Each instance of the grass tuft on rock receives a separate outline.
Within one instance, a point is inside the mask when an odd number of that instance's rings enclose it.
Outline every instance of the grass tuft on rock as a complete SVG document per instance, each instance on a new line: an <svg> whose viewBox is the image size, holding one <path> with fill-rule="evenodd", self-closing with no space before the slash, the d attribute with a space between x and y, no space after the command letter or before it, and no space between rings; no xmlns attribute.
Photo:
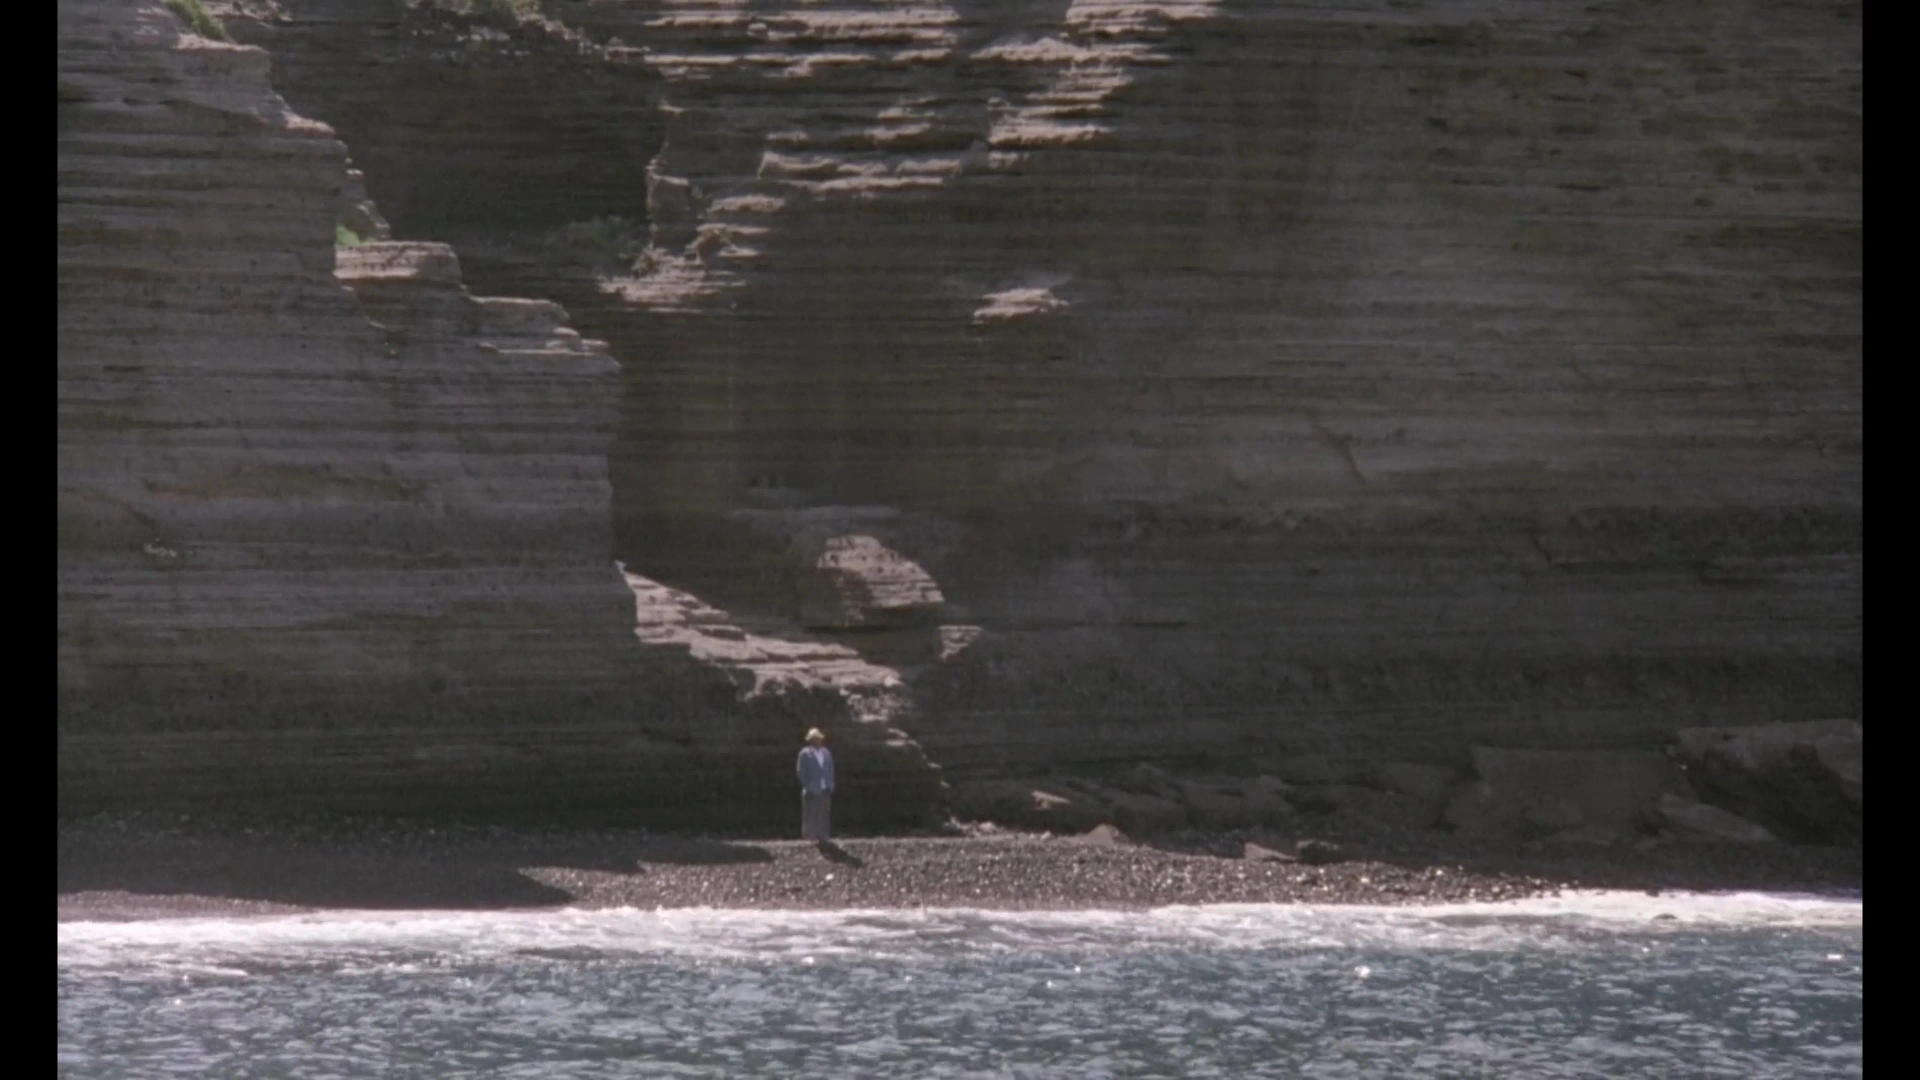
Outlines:
<svg viewBox="0 0 1920 1080"><path fill-rule="evenodd" d="M368 242L345 224L337 224L335 235L336 247L345 248L356 247Z"/></svg>
<svg viewBox="0 0 1920 1080"><path fill-rule="evenodd" d="M202 0L164 0L165 6L185 23L192 32L210 39L222 41L232 41L222 21L207 10Z"/></svg>
<svg viewBox="0 0 1920 1080"><path fill-rule="evenodd" d="M499 18L517 22L523 22L542 17L542 6L539 0L432 0L435 7L462 15Z"/></svg>

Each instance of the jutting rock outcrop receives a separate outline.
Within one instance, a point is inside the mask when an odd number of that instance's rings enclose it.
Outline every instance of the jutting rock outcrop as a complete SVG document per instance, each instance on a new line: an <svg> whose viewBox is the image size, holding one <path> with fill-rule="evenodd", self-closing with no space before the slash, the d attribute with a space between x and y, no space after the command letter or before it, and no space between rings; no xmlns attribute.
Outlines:
<svg viewBox="0 0 1920 1080"><path fill-rule="evenodd" d="M138 806L352 810L713 824L766 822L791 816L791 753L809 723L834 730L854 796L844 810L853 820L918 822L934 808L941 781L882 698L895 673L859 662L836 682L742 679L741 668L637 623L655 597L651 583L622 576L613 559L606 449L616 425L619 367L603 343L581 337L551 300L473 297L464 286L456 253L442 243L379 242L335 250L337 224L377 237L385 228L332 129L293 113L270 88L265 51L192 36L161 4L66 0L59 5L59 771L61 807Z"/></svg>

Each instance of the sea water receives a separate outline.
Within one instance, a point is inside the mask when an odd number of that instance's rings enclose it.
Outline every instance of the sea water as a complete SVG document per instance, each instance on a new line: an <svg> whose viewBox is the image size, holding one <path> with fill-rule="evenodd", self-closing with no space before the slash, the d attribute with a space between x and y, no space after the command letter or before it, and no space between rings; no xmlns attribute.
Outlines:
<svg viewBox="0 0 1920 1080"><path fill-rule="evenodd" d="M1503 904L1403 907L1223 905L1126 912L571 910L510 913L347 912L275 917L58 924L58 1064L65 1077L1536 1077L1842 1077L1862 1074L1862 905L1858 900L1741 895L1587 893Z"/></svg>

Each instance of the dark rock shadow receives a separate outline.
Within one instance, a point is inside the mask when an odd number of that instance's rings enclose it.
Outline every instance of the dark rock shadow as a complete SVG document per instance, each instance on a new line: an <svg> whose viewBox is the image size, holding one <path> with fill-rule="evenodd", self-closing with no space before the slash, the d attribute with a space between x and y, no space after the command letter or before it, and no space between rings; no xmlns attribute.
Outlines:
<svg viewBox="0 0 1920 1080"><path fill-rule="evenodd" d="M159 897L197 896L321 908L481 910L557 906L575 901L574 892L535 880L526 870L535 867L645 875L650 865L706 866L773 862L773 852L756 844L702 837L649 835L625 829L583 835L573 830L496 830L484 828L430 828L399 823L336 822L317 830L289 822L196 819L190 824L136 817L88 824L64 823L57 834L57 893L62 897L85 892L110 892Z"/></svg>
<svg viewBox="0 0 1920 1080"><path fill-rule="evenodd" d="M322 908L407 909L491 909L556 906L574 899L567 891L539 883L508 862L474 858L416 859L393 856L208 848L181 849L159 844L140 851L60 851L57 869L57 892L62 895L95 890L157 896L194 895Z"/></svg>

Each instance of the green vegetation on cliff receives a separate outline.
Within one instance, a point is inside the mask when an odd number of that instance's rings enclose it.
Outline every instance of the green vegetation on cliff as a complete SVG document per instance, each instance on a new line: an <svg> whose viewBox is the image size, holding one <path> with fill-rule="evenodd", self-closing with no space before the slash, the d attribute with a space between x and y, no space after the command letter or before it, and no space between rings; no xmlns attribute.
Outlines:
<svg viewBox="0 0 1920 1080"><path fill-rule="evenodd" d="M201 0L165 0L166 7L187 24L194 33L213 40L228 41L232 40L221 20L208 11Z"/></svg>

